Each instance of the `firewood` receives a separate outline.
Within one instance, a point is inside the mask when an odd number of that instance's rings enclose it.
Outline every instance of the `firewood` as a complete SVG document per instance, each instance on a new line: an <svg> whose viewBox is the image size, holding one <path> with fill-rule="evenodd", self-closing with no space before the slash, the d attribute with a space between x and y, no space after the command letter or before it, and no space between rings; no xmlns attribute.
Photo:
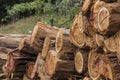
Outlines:
<svg viewBox="0 0 120 80"><path fill-rule="evenodd" d="M100 8L100 10L98 12L98 17L97 15L98 19L98 20L97 24L99 25L97 25L100 33L107 36L110 36L114 34L119 31L120 27L119 29L120 21L120 4L118 3L109 3L111 4L107 4Z"/></svg>
<svg viewBox="0 0 120 80"><path fill-rule="evenodd" d="M78 73L83 73L87 71L87 67L88 59L88 52L87 52L83 50L77 50L75 54L75 61L74 59L75 64L75 68Z"/></svg>
<svg viewBox="0 0 120 80"><path fill-rule="evenodd" d="M39 52L42 51L43 44L46 36L49 35L51 36L49 37L56 38L57 33L59 29L54 27L47 26L47 25L41 22L38 22L35 27L32 34L30 41L30 46L32 46L35 50Z"/></svg>

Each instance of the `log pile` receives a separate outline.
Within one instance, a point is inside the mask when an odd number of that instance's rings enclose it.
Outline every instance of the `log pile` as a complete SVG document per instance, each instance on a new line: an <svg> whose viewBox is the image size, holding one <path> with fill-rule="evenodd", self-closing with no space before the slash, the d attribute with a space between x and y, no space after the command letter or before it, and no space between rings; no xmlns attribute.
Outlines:
<svg viewBox="0 0 120 80"><path fill-rule="evenodd" d="M0 79L13 80L120 80L120 7L119 0L84 0L84 3L82 7L82 11L77 15L76 15L72 25L70 28L71 29L59 28L52 26L47 25L41 22L38 22L35 26L31 35L21 35L5 34L7 35L0 34Z"/></svg>

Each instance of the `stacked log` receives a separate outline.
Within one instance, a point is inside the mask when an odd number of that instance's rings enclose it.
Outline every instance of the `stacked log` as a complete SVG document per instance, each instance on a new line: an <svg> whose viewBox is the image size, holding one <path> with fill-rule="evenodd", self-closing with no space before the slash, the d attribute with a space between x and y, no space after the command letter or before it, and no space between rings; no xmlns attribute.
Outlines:
<svg viewBox="0 0 120 80"><path fill-rule="evenodd" d="M119 0L85 0L83 5L82 7L82 11L77 15L76 16L70 29L58 28L51 26L49 26L41 22L38 22L35 26L31 35L18 35L8 34L4 35L0 34L0 79L6 78L12 80L18 79L19 80L40 80L53 80L90 80L90 79L97 80L106 80L104 79L113 80L119 80L120 78L120 44L120 32L119 28L120 22L120 7Z"/></svg>

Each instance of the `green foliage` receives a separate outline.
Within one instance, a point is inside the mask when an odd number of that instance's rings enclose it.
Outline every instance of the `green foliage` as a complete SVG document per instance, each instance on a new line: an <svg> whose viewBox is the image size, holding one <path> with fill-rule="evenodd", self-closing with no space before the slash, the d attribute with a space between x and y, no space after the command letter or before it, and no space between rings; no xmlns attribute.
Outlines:
<svg viewBox="0 0 120 80"><path fill-rule="evenodd" d="M64 27L68 28L70 26L75 15L78 14L81 8L80 6L82 5L82 0L33 0L35 1L29 0L18 0L18 2L16 1L15 3L13 0L12 5L5 6L6 12L6 14L4 18L2 18L3 23L5 21L10 21L15 20L15 21L21 18L32 15L36 13L37 17L36 16L37 20L38 20L46 23L53 26ZM44 18L42 17L44 14Z"/></svg>

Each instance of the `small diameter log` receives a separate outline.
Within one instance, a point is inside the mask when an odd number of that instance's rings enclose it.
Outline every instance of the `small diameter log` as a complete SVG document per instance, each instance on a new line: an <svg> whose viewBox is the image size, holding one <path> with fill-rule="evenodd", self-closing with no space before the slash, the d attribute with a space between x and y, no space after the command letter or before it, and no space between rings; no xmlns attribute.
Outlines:
<svg viewBox="0 0 120 80"><path fill-rule="evenodd" d="M98 12L98 17L97 15L98 19L97 25L100 33L107 36L110 36L114 34L120 30L119 26L120 24L120 4L118 3L110 3L112 4L107 4L100 8L100 10Z"/></svg>
<svg viewBox="0 0 120 80"><path fill-rule="evenodd" d="M116 34L109 38L105 40L104 41L105 46L108 51L113 52L119 52L120 43L119 39L120 41L120 32L117 32Z"/></svg>
<svg viewBox="0 0 120 80"><path fill-rule="evenodd" d="M51 50L50 50L46 59L45 68L46 72L50 75L53 76L51 75L55 74L56 71L71 72L74 72L74 62L72 61L67 60L69 61L66 60L62 60L58 59L57 54L55 51ZM66 66L66 64L67 64L67 65Z"/></svg>
<svg viewBox="0 0 120 80"><path fill-rule="evenodd" d="M35 50L39 52L43 50L42 49L45 37L48 35L50 35L50 37L55 38L56 38L57 33L59 29L54 27L50 27L45 24L41 22L38 22L35 27L31 36L30 42L30 46L32 46Z"/></svg>
<svg viewBox="0 0 120 80"><path fill-rule="evenodd" d="M83 24L83 17L81 12L80 14L76 16L74 21L70 29L70 39L73 44L81 48L82 47L83 47L85 43L85 39L86 35L84 33L84 28L85 28Z"/></svg>
<svg viewBox="0 0 120 80"><path fill-rule="evenodd" d="M97 0L93 6L93 13L92 11L93 19L93 25L95 29L98 29L98 13L100 8L105 5L105 2L98 0Z"/></svg>
<svg viewBox="0 0 120 80"><path fill-rule="evenodd" d="M81 50L77 50L75 54L75 59L74 60L75 64L75 68L78 73L83 73L87 71L88 59L88 52Z"/></svg>
<svg viewBox="0 0 120 80"><path fill-rule="evenodd" d="M64 34L64 29L60 29L57 35L56 39L55 48L57 53L61 52L65 53L63 52L74 52L74 51L76 47L71 43L70 44L70 39L68 34Z"/></svg>
<svg viewBox="0 0 120 80"><path fill-rule="evenodd" d="M18 47L19 51L26 53L37 55L39 53L33 49L30 45L29 42L30 40L25 38L23 39L22 39Z"/></svg>
<svg viewBox="0 0 120 80"><path fill-rule="evenodd" d="M101 34L96 34L96 38L95 39L98 46L99 47L103 47L104 45L104 36L100 35Z"/></svg>

